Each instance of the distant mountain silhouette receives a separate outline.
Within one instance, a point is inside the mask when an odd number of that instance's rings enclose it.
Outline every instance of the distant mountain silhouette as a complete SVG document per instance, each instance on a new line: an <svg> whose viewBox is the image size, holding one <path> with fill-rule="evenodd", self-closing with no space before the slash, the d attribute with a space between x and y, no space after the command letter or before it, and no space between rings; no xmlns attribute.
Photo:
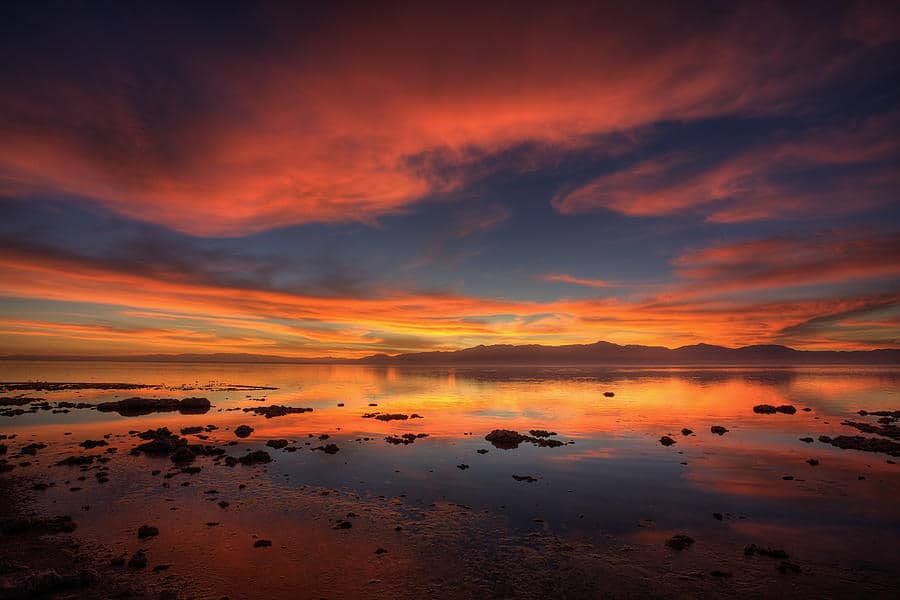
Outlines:
<svg viewBox="0 0 900 600"><path fill-rule="evenodd" d="M671 349L661 346L621 345L600 341L596 343L557 346L529 345L482 345L458 351L410 353L393 356L382 354L370 356L359 361L370 364L611 364L654 364L658 365L707 364L900 364L900 350L886 349L867 351L802 351L780 345L756 345L734 348L705 344L697 344Z"/></svg>
<svg viewBox="0 0 900 600"><path fill-rule="evenodd" d="M805 364L900 364L900 349L882 349L867 351L803 351L780 345L756 345L734 348L700 343L672 349L660 346L620 345L602 341L591 344L551 346L537 345L483 345L456 351L436 351L393 355L379 354L359 359L325 357L317 358L297 358L250 354L165 354L118 356L49 356L29 355L1 356L0 360L126 361L132 362L236 363L339 364L407 365L562 365L621 364L654 365L728 364L740 365L755 364L788 365Z"/></svg>

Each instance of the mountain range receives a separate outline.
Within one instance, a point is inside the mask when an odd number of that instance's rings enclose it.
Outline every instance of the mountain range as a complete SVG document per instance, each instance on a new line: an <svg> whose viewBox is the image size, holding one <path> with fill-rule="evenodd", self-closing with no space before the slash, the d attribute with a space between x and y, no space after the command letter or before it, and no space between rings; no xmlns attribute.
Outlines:
<svg viewBox="0 0 900 600"><path fill-rule="evenodd" d="M900 349L881 349L866 351L820 351L798 350L782 345L754 345L735 348L706 344L689 345L671 349L663 346L621 345L600 341L592 344L549 346L535 344L525 345L483 345L455 351L433 351L392 355L378 354L359 359L333 358L295 358L253 354L163 354L120 356L39 356L13 355L0 357L3 360L54 360L160 362L330 364L415 365L565 365L620 364L673 365L698 364L768 364L777 365L814 364L900 364Z"/></svg>

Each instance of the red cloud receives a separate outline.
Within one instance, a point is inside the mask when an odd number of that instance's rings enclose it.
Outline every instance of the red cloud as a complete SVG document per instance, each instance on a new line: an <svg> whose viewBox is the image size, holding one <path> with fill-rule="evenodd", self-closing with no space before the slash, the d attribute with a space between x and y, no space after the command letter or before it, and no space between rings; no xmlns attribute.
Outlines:
<svg viewBox="0 0 900 600"><path fill-rule="evenodd" d="M268 39L251 50L203 45L178 39L179 50L152 57L166 68L149 75L113 61L97 61L87 74L62 60L34 61L33 71L0 80L0 175L4 194L59 193L90 197L124 214L197 234L243 234L292 223L373 219L404 210L428 196L454 191L485 167L473 165L472 158L535 142L555 148L578 148L598 134L628 130L662 120L686 120L734 114L782 113L802 94L850 66L855 54L832 52L843 25L828 18L814 23L784 7L750 5L730 11L694 13L681 6L634 10L625 5L531 8L515 18L502 8L482 7L476 15L422 4L325 21L312 32L293 14L270 14ZM635 180L619 178L609 204L630 214L659 214L696 201L692 197L730 189L733 178L723 172L708 182L687 183L670 201L661 189L644 190L642 202L633 203L623 196L640 190ZM583 190L558 204L565 213L588 206ZM442 154L443 164L420 160L434 151Z"/></svg>

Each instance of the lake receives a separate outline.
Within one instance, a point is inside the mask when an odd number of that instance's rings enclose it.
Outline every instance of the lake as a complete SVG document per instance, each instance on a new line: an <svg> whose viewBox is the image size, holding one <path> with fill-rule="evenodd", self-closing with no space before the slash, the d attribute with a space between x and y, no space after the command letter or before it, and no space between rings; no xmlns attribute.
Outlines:
<svg viewBox="0 0 900 600"><path fill-rule="evenodd" d="M6 400L23 394L50 402L51 409L0 418L10 471L0 476L21 482L54 484L46 489L21 491L35 511L73 516L78 541L103 561L145 550L151 568L140 574L155 589L188 589L199 597L249 598L291 594L295 597L526 597L559 591L562 597L670 595L720 596L813 593L892 595L900 564L900 470L890 453L843 449L818 439L852 435L888 439L841 423L849 421L881 427L871 412L900 410L900 367L710 368L378 367L339 365L0 362L0 382L64 382L85 384L47 391L41 384L20 385L1 394ZM167 456L132 455L138 432L167 426L174 433L193 425L203 431L183 436L238 458L258 449L270 454L272 462L227 467L220 456L197 456L198 473L186 473ZM60 402L96 404L134 396L153 398L207 397L213 406L203 415L161 411L134 417L84 408L53 409ZM526 435L516 447L497 447L484 437L498 428ZM243 410L274 405L313 409L271 418ZM63 458L85 454L107 457L110 461L80 466L55 466ZM786 560L744 551L751 544L788 553ZM794 414L753 412L761 404L796 407ZM15 456L21 447L34 441L48 445L33 456ZM93 389L92 385L112 382L147 385L136 389ZM135 532L144 523L159 527L158 536L139 540ZM665 543L678 534L694 540L680 551ZM413 433L413 443L389 443L385 438ZM78 445L85 440L105 440L108 445L88 450ZM254 428L250 437L238 438L233 431L242 424ZM417 415L423 417L380 421L378 414ZM272 448L267 441L284 439L288 447Z"/></svg>

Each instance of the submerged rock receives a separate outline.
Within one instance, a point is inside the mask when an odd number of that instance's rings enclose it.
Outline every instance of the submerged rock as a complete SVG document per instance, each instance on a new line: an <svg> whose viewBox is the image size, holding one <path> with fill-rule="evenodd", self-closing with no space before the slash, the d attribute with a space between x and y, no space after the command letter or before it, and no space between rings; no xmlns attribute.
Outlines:
<svg viewBox="0 0 900 600"><path fill-rule="evenodd" d="M156 536L160 533L157 527L148 525L143 525L139 527L137 534L139 539L144 539Z"/></svg>
<svg viewBox="0 0 900 600"><path fill-rule="evenodd" d="M79 444L79 446L88 449L92 449L98 447L107 446L108 442L104 440L85 440Z"/></svg>
<svg viewBox="0 0 900 600"><path fill-rule="evenodd" d="M324 453L332 455L337 453L339 451L339 447L333 443L331 443L326 445L317 447L311 450L318 451L323 451Z"/></svg>
<svg viewBox="0 0 900 600"><path fill-rule="evenodd" d="M209 411L211 406L208 399L191 397L180 400L172 398L151 398L134 397L121 400L101 403L95 407L99 412L116 412L123 416L138 416L160 412L171 412L178 411L184 414L202 414Z"/></svg>
<svg viewBox="0 0 900 600"><path fill-rule="evenodd" d="M789 557L788 553L783 550L779 549L766 548L760 547L755 544L750 544L744 548L744 555L751 556L755 555L779 559L788 559Z"/></svg>
<svg viewBox="0 0 900 600"><path fill-rule="evenodd" d="M245 408L243 410L244 412L253 413L264 416L267 419L284 416L290 414L300 414L313 411L313 408L297 407L291 407L280 405L270 405L272 406Z"/></svg>
<svg viewBox="0 0 900 600"><path fill-rule="evenodd" d="M129 568L136 569L141 569L146 568L148 560L146 555L144 551L140 550L132 555L127 564Z"/></svg>
<svg viewBox="0 0 900 600"><path fill-rule="evenodd" d="M665 542L666 546L675 550L678 551L684 550L694 544L694 539L689 536L681 534L678 534L673 536Z"/></svg>
<svg viewBox="0 0 900 600"><path fill-rule="evenodd" d="M253 433L254 429L247 425L239 425L234 431L235 435L240 438L247 438Z"/></svg>
<svg viewBox="0 0 900 600"><path fill-rule="evenodd" d="M271 462L272 460L271 456L266 452L262 450L255 450L257 451L250 452L236 459L238 462L244 465L251 465Z"/></svg>

